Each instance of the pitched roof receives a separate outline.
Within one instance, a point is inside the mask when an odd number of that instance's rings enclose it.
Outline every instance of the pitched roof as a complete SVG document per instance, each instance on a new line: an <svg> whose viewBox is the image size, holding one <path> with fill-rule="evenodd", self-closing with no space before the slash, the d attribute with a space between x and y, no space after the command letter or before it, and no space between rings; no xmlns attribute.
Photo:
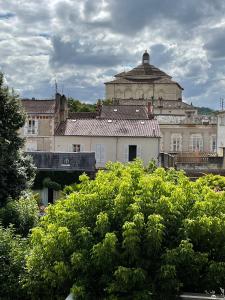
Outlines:
<svg viewBox="0 0 225 300"><path fill-rule="evenodd" d="M84 136L119 137L160 137L160 131L159 126L157 120L116 120L94 119L81 119L75 120L67 119L66 121L60 124L55 133L56 136Z"/></svg>
<svg viewBox="0 0 225 300"><path fill-rule="evenodd" d="M143 105L143 106L137 105L139 106L131 105L107 105L109 106L103 105L102 108L100 118L103 119L148 119L147 107Z"/></svg>
<svg viewBox="0 0 225 300"><path fill-rule="evenodd" d="M22 99L21 102L25 110L28 114L54 114L55 110L55 100L40 100L26 99Z"/></svg>
<svg viewBox="0 0 225 300"><path fill-rule="evenodd" d="M69 112L68 118L71 119L95 119L98 115L100 113L96 112Z"/></svg>
<svg viewBox="0 0 225 300"><path fill-rule="evenodd" d="M159 84L174 84L178 85L181 89L183 89L180 85L180 84L175 81L173 81L171 76L161 70L153 65L146 63L142 64L141 64L127 72L122 72L118 74L115 75L115 79L111 81L105 83L106 85L109 84L123 84L134 83Z"/></svg>

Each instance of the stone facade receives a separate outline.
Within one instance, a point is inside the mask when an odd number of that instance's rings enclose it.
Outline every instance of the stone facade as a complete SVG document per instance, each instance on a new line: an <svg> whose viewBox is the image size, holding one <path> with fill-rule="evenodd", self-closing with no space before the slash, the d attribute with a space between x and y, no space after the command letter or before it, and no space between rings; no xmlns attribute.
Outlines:
<svg viewBox="0 0 225 300"><path fill-rule="evenodd" d="M161 133L161 144L160 148L162 152L170 153L199 151L200 152L216 152L217 146L216 117L209 117L198 115L197 110L195 107L182 101L182 92L183 88L176 82L172 80L172 77L150 64L150 58L148 53L143 53L142 64L127 72L123 72L119 74L115 75L115 79L109 82L105 83L106 89L106 98L112 100L114 104L118 105L118 111L121 111L120 106L135 106L146 107L148 111L148 116L156 118L159 122Z"/></svg>

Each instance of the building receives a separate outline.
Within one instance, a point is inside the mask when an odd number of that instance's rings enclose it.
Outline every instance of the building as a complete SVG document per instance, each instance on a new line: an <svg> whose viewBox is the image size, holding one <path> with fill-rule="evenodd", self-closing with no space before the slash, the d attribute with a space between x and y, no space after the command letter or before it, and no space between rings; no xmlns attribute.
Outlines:
<svg viewBox="0 0 225 300"><path fill-rule="evenodd" d="M158 160L160 143L160 132L157 120L151 120L147 119L143 120L130 120L122 119L118 120L106 119L69 119L59 125L55 133L55 151L60 152L95 152L96 164L96 168L103 168L108 161L115 162L128 162L133 160L136 158L141 158L146 166L151 159Z"/></svg>
<svg viewBox="0 0 225 300"><path fill-rule="evenodd" d="M54 151L55 148L54 143L54 133L59 124L67 119L68 113L68 109L66 97L61 95L57 93L55 99L45 100L36 100L35 98L29 99L22 99L21 101L27 116L27 119L25 125L20 132L21 136L26 138L25 149L27 151Z"/></svg>
<svg viewBox="0 0 225 300"><path fill-rule="evenodd" d="M150 64L150 56L146 51L142 57L142 63L128 72L123 72L116 75L114 80L105 83L105 89L106 99L110 99L114 104L110 107L102 107L102 109L100 117L105 118L136 118L156 118L159 122L161 134L161 152L173 153L174 154L181 152L196 152L216 153L217 145L216 131L217 119L215 116L208 116L198 115L197 109L191 105L182 101L182 93L183 89L178 82L174 81L171 76Z"/></svg>
<svg viewBox="0 0 225 300"><path fill-rule="evenodd" d="M222 111L218 113L217 124L217 151L220 157L221 156L224 154L225 142L225 111Z"/></svg>

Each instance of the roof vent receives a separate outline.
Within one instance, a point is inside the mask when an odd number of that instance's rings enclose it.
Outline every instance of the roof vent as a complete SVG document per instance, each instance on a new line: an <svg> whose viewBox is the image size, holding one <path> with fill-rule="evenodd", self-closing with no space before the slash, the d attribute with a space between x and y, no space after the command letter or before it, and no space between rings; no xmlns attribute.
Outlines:
<svg viewBox="0 0 225 300"><path fill-rule="evenodd" d="M112 123L112 120L108 120L108 123Z"/></svg>
<svg viewBox="0 0 225 300"><path fill-rule="evenodd" d="M136 108L136 112L139 112L141 110L137 109Z"/></svg>
<svg viewBox="0 0 225 300"><path fill-rule="evenodd" d="M114 109L114 112L117 112L117 109Z"/></svg>
<svg viewBox="0 0 225 300"><path fill-rule="evenodd" d="M73 122L74 122L78 121L75 119L70 120Z"/></svg>
<svg viewBox="0 0 225 300"><path fill-rule="evenodd" d="M144 125L146 123L143 121L141 121L141 124Z"/></svg>

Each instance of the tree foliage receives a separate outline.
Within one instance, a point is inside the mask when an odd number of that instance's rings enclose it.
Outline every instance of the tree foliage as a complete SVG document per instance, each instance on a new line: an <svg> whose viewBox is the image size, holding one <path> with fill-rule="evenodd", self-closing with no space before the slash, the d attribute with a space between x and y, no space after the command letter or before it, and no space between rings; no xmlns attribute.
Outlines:
<svg viewBox="0 0 225 300"><path fill-rule="evenodd" d="M13 299L17 300L24 299L28 299L26 296L26 291L22 288L21 278L24 271L25 264L24 264L27 247L27 243L25 239L21 239L21 237L16 235L11 227L6 229L0 226L0 299L9 300Z"/></svg>
<svg viewBox="0 0 225 300"><path fill-rule="evenodd" d="M94 181L90 180L85 174L80 177L81 183L73 186L67 190L67 197L48 207L46 216L42 218L40 226L33 229L30 241L30 247L26 263L26 272L23 283L32 299L64 299L71 290L75 299L174 299L181 291L200 292L213 289L218 291L220 287L224 287L225 277L225 192L214 188L211 182L213 178L205 177L192 183L182 172L178 172L172 169L168 170L151 168L144 169L140 160L126 165L118 163L108 164L106 171L99 171ZM224 181L224 177L216 177L220 181Z"/></svg>
<svg viewBox="0 0 225 300"><path fill-rule="evenodd" d="M8 87L4 86L3 80L3 76L0 72L0 206L3 206L9 197L13 198L18 198L21 192L22 191L29 187L34 177L34 168L31 163L30 158L24 155L22 149L24 141L19 135L19 130L24 125L25 117L18 99L14 92L9 91Z"/></svg>
<svg viewBox="0 0 225 300"><path fill-rule="evenodd" d="M82 102L79 100L74 99L72 98L68 98L68 103L69 111L72 112L95 112L96 108L96 106L97 105L93 104Z"/></svg>
<svg viewBox="0 0 225 300"><path fill-rule="evenodd" d="M0 213L0 221L4 227L6 227L10 225L13 225L15 232L22 235L22 236L26 237L31 229L37 225L39 218L38 214L39 214L38 202L36 196L31 193L28 193L20 197L20 199L16 200L9 200L3 208L1 208Z"/></svg>

